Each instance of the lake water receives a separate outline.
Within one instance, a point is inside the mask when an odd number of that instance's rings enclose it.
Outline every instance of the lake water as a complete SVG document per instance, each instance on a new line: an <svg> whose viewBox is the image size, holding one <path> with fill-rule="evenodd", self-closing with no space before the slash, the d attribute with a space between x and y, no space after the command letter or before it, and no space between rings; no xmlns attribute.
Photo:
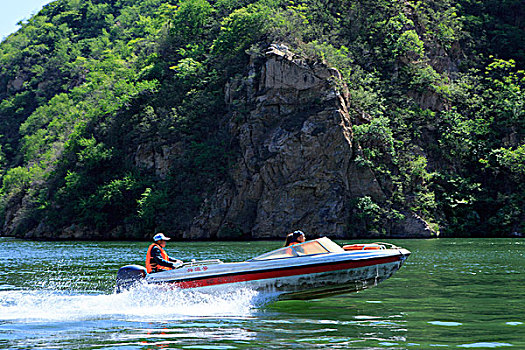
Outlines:
<svg viewBox="0 0 525 350"><path fill-rule="evenodd" d="M211 296L187 291L158 292L144 288L131 293L113 294L115 273L120 266L133 263L142 265L148 243L126 242L37 242L0 238L0 349L213 349L419 349L454 348L484 349L495 348L525 349L525 239L473 239L387 240L413 251L404 266L393 277L370 289L357 293L310 301L287 301L275 302L250 290L243 290ZM169 242L167 249L170 255L186 260L219 258L226 262L244 260L280 246L282 242Z"/></svg>

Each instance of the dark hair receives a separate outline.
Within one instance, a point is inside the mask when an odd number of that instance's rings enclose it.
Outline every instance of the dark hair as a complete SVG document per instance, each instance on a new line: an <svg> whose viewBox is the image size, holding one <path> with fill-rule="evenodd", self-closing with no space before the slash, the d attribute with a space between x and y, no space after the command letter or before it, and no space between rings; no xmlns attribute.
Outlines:
<svg viewBox="0 0 525 350"><path fill-rule="evenodd" d="M302 231L298 230L292 233L288 234L286 238L284 246L286 246L285 247L290 245L293 243L299 243L298 239L300 236L304 236L304 234Z"/></svg>

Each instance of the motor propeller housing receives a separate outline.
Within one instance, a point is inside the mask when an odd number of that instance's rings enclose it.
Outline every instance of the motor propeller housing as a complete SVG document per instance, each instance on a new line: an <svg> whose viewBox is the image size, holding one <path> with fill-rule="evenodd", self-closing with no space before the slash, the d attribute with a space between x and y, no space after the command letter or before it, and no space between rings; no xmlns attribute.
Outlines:
<svg viewBox="0 0 525 350"><path fill-rule="evenodd" d="M131 288L142 281L147 275L147 271L145 267L138 265L128 265L121 267L118 271L116 279L116 292L120 293L130 289Z"/></svg>

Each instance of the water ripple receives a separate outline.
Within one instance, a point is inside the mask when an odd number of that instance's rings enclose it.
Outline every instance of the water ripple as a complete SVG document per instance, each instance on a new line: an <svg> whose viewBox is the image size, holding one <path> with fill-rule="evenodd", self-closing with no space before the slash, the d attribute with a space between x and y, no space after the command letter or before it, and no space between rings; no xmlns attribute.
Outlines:
<svg viewBox="0 0 525 350"><path fill-rule="evenodd" d="M458 347L465 348L489 348L508 347L513 346L513 345L508 343L492 342L477 342L479 343L475 343L458 345Z"/></svg>

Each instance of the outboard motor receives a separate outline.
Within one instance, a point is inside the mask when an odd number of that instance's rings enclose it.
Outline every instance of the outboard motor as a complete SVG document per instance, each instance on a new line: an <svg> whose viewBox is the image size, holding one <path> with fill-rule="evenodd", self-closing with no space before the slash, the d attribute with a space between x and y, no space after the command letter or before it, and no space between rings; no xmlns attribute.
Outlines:
<svg viewBox="0 0 525 350"><path fill-rule="evenodd" d="M131 288L145 278L147 274L147 271L145 267L138 265L128 265L121 267L118 271L116 279L116 292L120 293Z"/></svg>

